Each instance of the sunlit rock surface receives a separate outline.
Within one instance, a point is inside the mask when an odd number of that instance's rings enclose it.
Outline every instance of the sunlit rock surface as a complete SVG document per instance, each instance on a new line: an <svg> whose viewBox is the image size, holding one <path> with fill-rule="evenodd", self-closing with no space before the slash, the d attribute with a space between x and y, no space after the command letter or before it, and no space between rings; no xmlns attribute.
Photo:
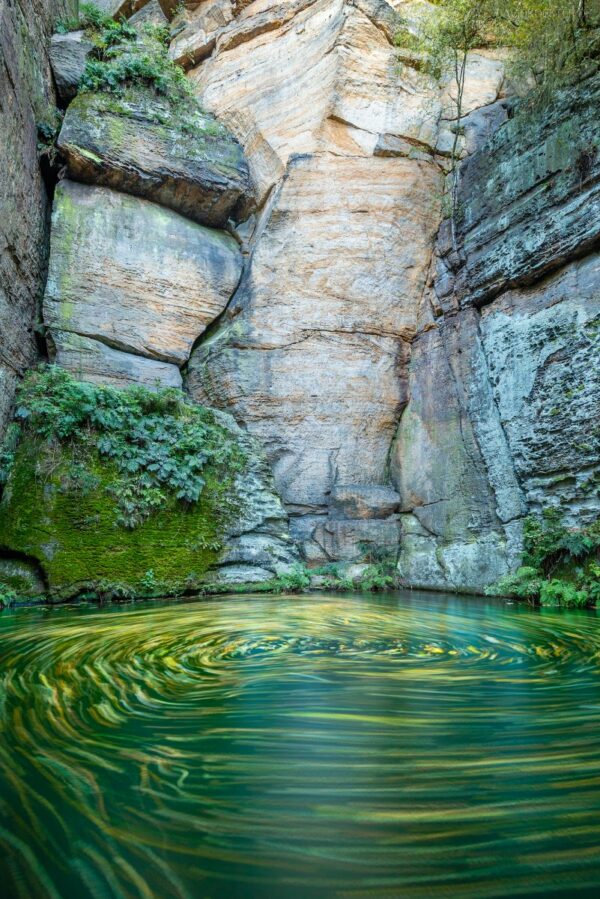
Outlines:
<svg viewBox="0 0 600 899"><path fill-rule="evenodd" d="M184 13L171 53L187 66L201 105L216 114L243 144L256 187L257 209L241 234L250 258L238 291L215 329L194 349L186 383L193 396L231 411L266 446L279 490L292 516L292 530L310 561L362 558L362 545L377 542L394 554L398 544L398 521L368 523L356 508L330 514L330 496L338 484L390 487L390 452L403 408L408 400L408 364L440 215L446 154L453 141L449 89L419 71L418 61L392 44L398 23L397 12L385 2L348 3L343 0L298 0L280 5L257 0L240 8L228 2L205 3ZM496 100L503 86L502 65L486 57L471 59L467 109ZM401 12L419 17L423 4L404 4Z"/></svg>

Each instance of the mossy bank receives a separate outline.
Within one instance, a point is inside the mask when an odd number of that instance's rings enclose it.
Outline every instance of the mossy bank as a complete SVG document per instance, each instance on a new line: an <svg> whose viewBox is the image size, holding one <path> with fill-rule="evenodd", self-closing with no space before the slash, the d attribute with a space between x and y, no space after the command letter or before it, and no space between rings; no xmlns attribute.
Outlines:
<svg viewBox="0 0 600 899"><path fill-rule="evenodd" d="M85 594L123 596L171 594L200 589L205 584L240 580L265 580L294 559L287 547L287 522L258 447L224 414L187 403L180 390L117 389L80 383L60 368L45 367L29 374L20 390L16 418L3 454L4 491L0 505L0 548L5 558L25 559L38 568L47 598L59 600Z"/></svg>

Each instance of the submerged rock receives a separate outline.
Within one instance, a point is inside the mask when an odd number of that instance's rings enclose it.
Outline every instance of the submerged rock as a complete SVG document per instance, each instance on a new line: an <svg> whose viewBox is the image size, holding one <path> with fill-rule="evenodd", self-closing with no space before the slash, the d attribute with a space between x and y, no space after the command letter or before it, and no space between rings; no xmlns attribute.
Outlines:
<svg viewBox="0 0 600 899"><path fill-rule="evenodd" d="M151 200L176 211L197 222L214 227L223 227L240 199L251 191L248 169L241 147L228 131L211 115L189 106L179 110L177 106L152 94L137 91L120 98L108 93L82 93L72 102L67 111L57 144L67 163L69 175L76 180L106 186Z"/></svg>
<svg viewBox="0 0 600 899"><path fill-rule="evenodd" d="M225 307L239 279L242 262L238 247L231 235L201 226L145 200L102 188L64 181L57 188L54 207L50 264L44 304L44 321L50 330L59 361L80 377L134 384L145 366L142 362L126 364L124 357L95 348L94 353L73 353L77 343L68 334L76 334L121 351L163 363L185 364L196 339ZM175 384L169 368L146 365L142 383L154 374L162 384Z"/></svg>

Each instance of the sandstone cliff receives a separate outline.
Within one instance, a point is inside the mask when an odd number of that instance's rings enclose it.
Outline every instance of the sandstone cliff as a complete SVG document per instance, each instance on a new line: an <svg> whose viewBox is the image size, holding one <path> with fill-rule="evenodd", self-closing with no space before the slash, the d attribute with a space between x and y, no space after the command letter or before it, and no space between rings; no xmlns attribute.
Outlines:
<svg viewBox="0 0 600 899"><path fill-rule="evenodd" d="M523 516L556 505L575 526L598 518L600 457L598 340L600 308L598 163L598 82L593 79L559 96L552 107L517 116L501 56L483 50L469 55L462 122L456 123L455 87L424 75L417 55L394 45L400 13L408 30L429 10L425 0L292 0L286 3L189 0L178 10L166 1L118 6L107 1L108 12L130 14L144 44L142 22L171 20L170 57L185 70L199 106L179 108L164 97L138 88L115 99L103 92L82 92L69 104L58 141L68 176L56 188L49 277L42 311L50 357L81 379L103 384L183 387L195 402L225 411L264 448L296 549L288 547L279 512L271 529L263 522L220 560L236 579L268 576L297 553L309 564L359 562L374 551L398 558L400 574L407 586L479 591L519 565ZM68 103L86 62L85 35L55 41L55 72ZM463 158L453 224L443 200L456 128ZM2 337L26 354L8 375L10 382L35 358L33 342ZM34 322L34 291L30 290L27 318L12 303L12 322ZM42 239L29 235L39 255Z"/></svg>

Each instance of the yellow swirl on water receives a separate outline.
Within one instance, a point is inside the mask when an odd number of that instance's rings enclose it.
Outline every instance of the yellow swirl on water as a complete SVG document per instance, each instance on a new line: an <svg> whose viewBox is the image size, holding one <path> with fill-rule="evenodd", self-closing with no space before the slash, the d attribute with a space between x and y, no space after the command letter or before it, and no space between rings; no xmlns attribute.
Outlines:
<svg viewBox="0 0 600 899"><path fill-rule="evenodd" d="M0 873L15 897L326 896L427 896L435 885L463 896L524 895L550 885L591 889L600 884L600 860L594 851L600 826L600 639L595 615L544 613L483 601L402 597L398 599L263 597L110 609L23 610L0 617L0 845L3 849Z"/></svg>

